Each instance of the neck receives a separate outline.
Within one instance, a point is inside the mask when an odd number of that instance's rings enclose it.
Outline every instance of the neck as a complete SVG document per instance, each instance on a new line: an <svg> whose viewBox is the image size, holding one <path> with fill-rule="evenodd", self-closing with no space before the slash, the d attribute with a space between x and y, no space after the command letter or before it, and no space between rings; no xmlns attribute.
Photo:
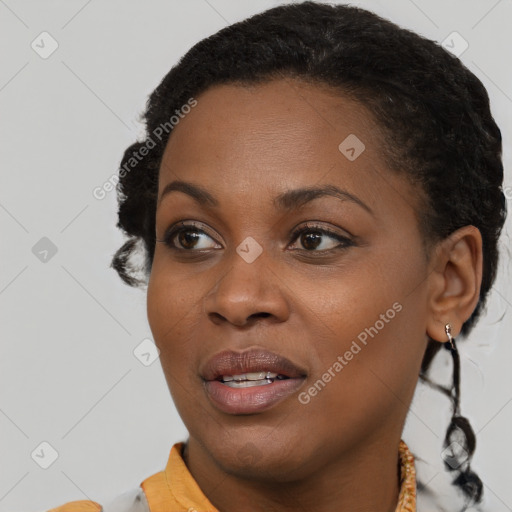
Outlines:
<svg viewBox="0 0 512 512"><path fill-rule="evenodd" d="M395 512L399 494L399 471L398 446L401 437L382 436L381 431L379 440L365 440L336 457L332 457L332 452L319 453L316 461L308 460L308 466L302 476L288 480L289 473L284 470L267 473L261 478L228 472L221 468L199 442L192 437L188 440L183 456L190 472L207 498L221 512L258 512L278 510L284 512L303 510L313 510L317 512L338 512L342 511L359 512L371 510L375 512ZM333 459L327 463L327 459Z"/></svg>

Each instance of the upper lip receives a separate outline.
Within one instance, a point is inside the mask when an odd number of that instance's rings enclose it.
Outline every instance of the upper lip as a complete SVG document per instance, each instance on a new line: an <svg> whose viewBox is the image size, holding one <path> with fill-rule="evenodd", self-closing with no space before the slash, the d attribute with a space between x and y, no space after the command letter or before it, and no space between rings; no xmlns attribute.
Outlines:
<svg viewBox="0 0 512 512"><path fill-rule="evenodd" d="M227 350L218 353L208 360L200 372L203 379L208 381L215 380L224 375L239 375L245 373L265 371L276 373L292 378L300 378L306 375L305 371L285 357L263 349L253 349L242 352L238 352Z"/></svg>

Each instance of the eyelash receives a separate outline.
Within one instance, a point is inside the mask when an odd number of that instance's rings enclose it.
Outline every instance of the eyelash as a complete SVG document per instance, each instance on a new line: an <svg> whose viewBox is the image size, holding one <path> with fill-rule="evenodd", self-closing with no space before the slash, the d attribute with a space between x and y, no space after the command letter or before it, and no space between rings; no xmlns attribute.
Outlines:
<svg viewBox="0 0 512 512"><path fill-rule="evenodd" d="M299 251L309 253L330 254L336 251L345 249L355 244L351 239L324 227L314 224L306 223L292 232L292 238L291 243L294 243L303 233L316 232L333 238L339 241L339 245L330 249L326 249L318 251L303 249L299 249ZM166 246L172 250L191 253L193 252L202 253L211 249L184 249L173 245L172 240L182 232L193 231L200 234L204 234L213 239L207 232L199 228L199 224L193 223L185 224L184 220L180 223L170 228L165 234L162 240L157 240L157 242L163 242Z"/></svg>
<svg viewBox="0 0 512 512"><path fill-rule="evenodd" d="M300 250L309 253L331 254L336 251L341 250L353 245L352 240L334 231L324 227L318 226L320 225L306 223L293 231L292 234L292 243L296 242L299 237L304 233L313 232L319 233L323 235L327 235L332 238L336 239L340 244L335 247L318 251L303 249Z"/></svg>

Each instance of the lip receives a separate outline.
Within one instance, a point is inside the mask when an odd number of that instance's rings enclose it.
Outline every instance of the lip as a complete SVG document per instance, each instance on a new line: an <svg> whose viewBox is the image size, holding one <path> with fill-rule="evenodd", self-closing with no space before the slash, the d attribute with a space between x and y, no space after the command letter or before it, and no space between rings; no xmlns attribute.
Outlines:
<svg viewBox="0 0 512 512"><path fill-rule="evenodd" d="M223 412L230 414L251 414L261 412L274 406L296 391L304 382L306 375L306 371L286 358L272 352L261 349L252 349L244 352L236 352L229 350L222 351L207 361L200 373L204 383L207 395L214 406ZM220 377L224 375L235 375L260 371L268 371L286 376L288 379L276 380L270 384L243 388L232 388L221 382Z"/></svg>
<svg viewBox="0 0 512 512"><path fill-rule="evenodd" d="M242 352L238 352L227 350L218 353L206 362L200 373L202 378L207 381L212 381L224 375L235 375L245 373L263 371L267 370L276 373L284 375L289 378L298 378L303 377L307 374L304 370L284 357L269 351L261 349L253 349Z"/></svg>

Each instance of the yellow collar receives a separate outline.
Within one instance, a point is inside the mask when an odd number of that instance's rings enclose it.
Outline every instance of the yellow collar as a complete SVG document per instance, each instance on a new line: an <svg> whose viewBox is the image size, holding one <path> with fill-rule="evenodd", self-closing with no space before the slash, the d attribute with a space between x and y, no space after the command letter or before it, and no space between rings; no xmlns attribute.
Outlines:
<svg viewBox="0 0 512 512"><path fill-rule="evenodd" d="M146 496L151 512L193 512L219 512L216 508L212 505L201 490L189 471L182 457L183 441L172 446L165 470L159 472L147 478L140 484ZM416 512L416 477L414 459L405 442L401 440L399 446L399 460L401 477L399 497L395 512Z"/></svg>

